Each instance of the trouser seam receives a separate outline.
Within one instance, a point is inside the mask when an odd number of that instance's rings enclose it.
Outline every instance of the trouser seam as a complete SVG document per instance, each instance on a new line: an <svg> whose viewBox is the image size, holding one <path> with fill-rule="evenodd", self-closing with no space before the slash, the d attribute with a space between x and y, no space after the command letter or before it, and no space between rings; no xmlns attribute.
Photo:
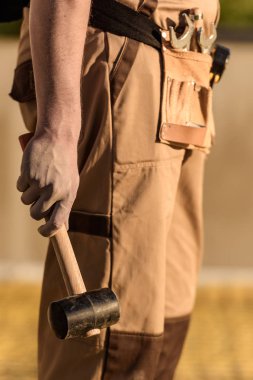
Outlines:
<svg viewBox="0 0 253 380"><path fill-rule="evenodd" d="M112 86L110 81L110 103L111 123L110 127L111 141L111 157L110 174L109 172L110 178L110 207L111 223L110 227L111 231L110 246L110 271L109 282L108 284L111 289L113 288L112 280L113 268L113 255L114 231L113 224L114 226L113 219L113 190L114 186L113 181L113 175L115 155L114 149L114 121L113 114L112 91ZM108 327L106 333L104 347L105 349L103 366L101 376L101 380L103 380L105 376L107 368L108 360L108 356L110 344L110 332L111 334L110 327Z"/></svg>

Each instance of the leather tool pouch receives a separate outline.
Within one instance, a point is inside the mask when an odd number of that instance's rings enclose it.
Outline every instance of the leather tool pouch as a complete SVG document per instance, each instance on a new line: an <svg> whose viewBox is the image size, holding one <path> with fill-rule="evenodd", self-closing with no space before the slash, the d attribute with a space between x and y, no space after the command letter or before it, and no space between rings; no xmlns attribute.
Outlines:
<svg viewBox="0 0 253 380"><path fill-rule="evenodd" d="M192 149L208 150L212 144L212 140L214 136L214 125L212 111L212 91L209 84L210 70L212 63L212 58L207 54L189 51L178 51L167 49L162 52L163 58L163 88L161 110L161 124L159 134L160 141L172 145Z"/></svg>

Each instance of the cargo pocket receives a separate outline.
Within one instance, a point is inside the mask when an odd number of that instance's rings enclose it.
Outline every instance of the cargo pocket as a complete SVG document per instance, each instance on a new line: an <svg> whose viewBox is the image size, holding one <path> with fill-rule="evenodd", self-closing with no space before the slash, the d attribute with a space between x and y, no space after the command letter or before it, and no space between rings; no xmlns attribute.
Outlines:
<svg viewBox="0 0 253 380"><path fill-rule="evenodd" d="M23 119L26 126L29 131L34 132L36 127L37 117L37 113L36 98L34 78L32 63L32 60L28 60L17 66L15 70L12 88L10 93L10 97L16 101L19 102Z"/></svg>
<svg viewBox="0 0 253 380"><path fill-rule="evenodd" d="M178 52L167 50L163 54L164 59L163 86L163 91L161 115L161 125L159 133L160 141L169 144L191 149L197 148L201 149L208 150L212 144L212 140L214 136L214 127L212 111L212 91L209 85L209 75L212 61L210 55L193 52Z"/></svg>

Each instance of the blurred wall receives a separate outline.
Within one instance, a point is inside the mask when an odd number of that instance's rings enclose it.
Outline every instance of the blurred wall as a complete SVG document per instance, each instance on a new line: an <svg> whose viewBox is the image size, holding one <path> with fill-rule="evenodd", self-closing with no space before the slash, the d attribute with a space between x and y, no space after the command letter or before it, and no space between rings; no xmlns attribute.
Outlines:
<svg viewBox="0 0 253 380"><path fill-rule="evenodd" d="M23 263L27 261L38 262L45 254L45 249L47 241L41 237L37 232L38 223L32 221L29 215L29 209L21 204L20 195L16 189L16 181L18 177L21 158L21 149L18 142L18 136L25 132L24 126L19 111L18 104L8 97L11 88L14 68L16 63L17 45L17 40L8 38L6 39L0 39L0 140L0 262L2 265L8 261L10 264L15 263Z"/></svg>
<svg viewBox="0 0 253 380"><path fill-rule="evenodd" d="M228 43L232 50L232 59L221 83L215 87L214 105L217 129L216 143L207 161L207 166L205 186L205 257L204 262L205 266L253 266L253 256L251 252L253 241L252 221L253 217L253 175L251 171L251 164L253 156L253 129L252 125L253 113L252 97L253 79L251 73L253 65L253 44ZM18 176L21 157L21 151L17 139L19 134L24 133L24 127L19 112L18 105L7 96L10 90L16 58L17 41L10 39L0 39L0 53L1 57L0 70L0 174L1 181L0 190L0 264L7 262L13 263L40 262L44 256L47 240L40 237L36 230L39 225L30 219L28 208L22 205L20 201L20 196L15 187L16 180Z"/></svg>
<svg viewBox="0 0 253 380"><path fill-rule="evenodd" d="M253 174L252 170L253 156L253 104L252 100L253 84L252 70L253 66L253 43L232 42L221 42L231 48L232 55L228 67L220 84L217 85L214 91L214 107L217 133L216 142L211 154L207 161L207 166L205 186L205 265L241 266L246 267L253 265Z"/></svg>

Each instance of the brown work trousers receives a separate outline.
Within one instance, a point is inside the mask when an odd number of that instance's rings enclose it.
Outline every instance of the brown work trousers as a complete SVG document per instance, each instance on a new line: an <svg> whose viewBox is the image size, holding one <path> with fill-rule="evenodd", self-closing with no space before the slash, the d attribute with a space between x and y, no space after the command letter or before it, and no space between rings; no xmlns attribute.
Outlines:
<svg viewBox="0 0 253 380"><path fill-rule="evenodd" d="M47 309L50 302L65 297L67 293L52 247L49 246L45 267L39 321L39 380L167 380L172 379L182 349L195 299L197 277L201 259L202 237L202 190L205 155L202 151L176 148L157 141L161 98L161 58L159 52L149 46L141 44L127 77L113 102L111 86L129 41L125 38L89 28L86 42L82 78L83 123L79 144L80 186L70 219L70 238L88 290L110 286L118 296L121 308L121 317L119 322L96 337L66 341L59 341L51 331L47 319ZM17 72L15 78L17 90L25 123L28 129L34 130L36 123L36 105L34 89L30 79L32 74L28 24L28 10L26 10L21 33L18 66L25 75Z"/></svg>

